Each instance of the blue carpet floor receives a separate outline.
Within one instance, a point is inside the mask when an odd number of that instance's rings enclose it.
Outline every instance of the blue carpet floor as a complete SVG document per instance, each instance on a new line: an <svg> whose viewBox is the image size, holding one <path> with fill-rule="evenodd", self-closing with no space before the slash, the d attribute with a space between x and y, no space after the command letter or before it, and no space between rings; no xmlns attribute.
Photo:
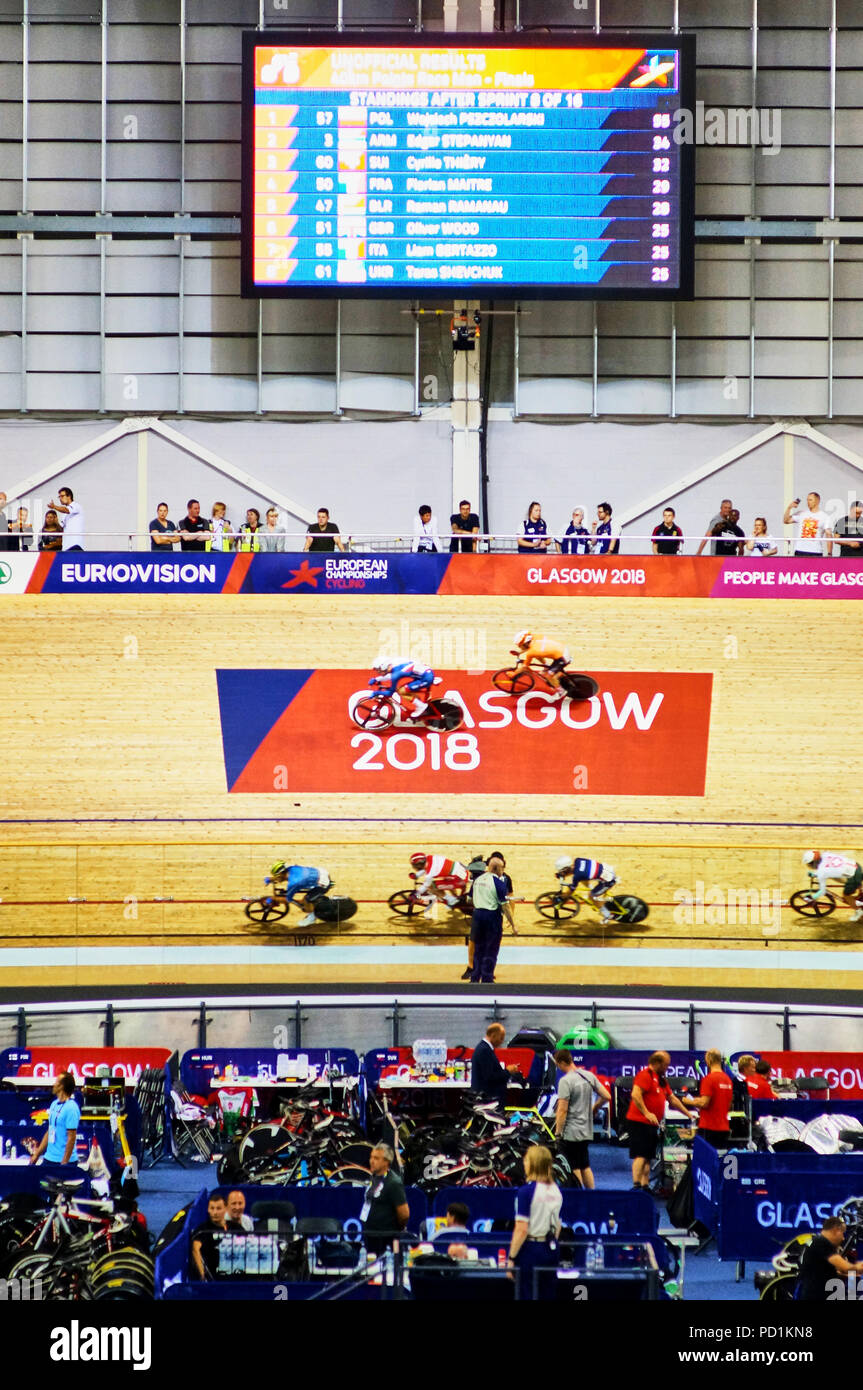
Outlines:
<svg viewBox="0 0 863 1390"><path fill-rule="evenodd" d="M171 1161L165 1161L152 1168L143 1169L138 1177L141 1193L139 1203L146 1216L150 1230L157 1235L178 1209L184 1206L204 1187L217 1186L216 1164L183 1169ZM685 1301L753 1301L756 1297L752 1282L753 1266L747 1266L744 1280L735 1283L735 1265L719 1261L714 1244L699 1255L692 1248L685 1251L683 1293ZM628 1189L632 1184L627 1150L595 1142L590 1151L597 1188ZM660 1231L668 1227L664 1202L658 1202Z"/></svg>

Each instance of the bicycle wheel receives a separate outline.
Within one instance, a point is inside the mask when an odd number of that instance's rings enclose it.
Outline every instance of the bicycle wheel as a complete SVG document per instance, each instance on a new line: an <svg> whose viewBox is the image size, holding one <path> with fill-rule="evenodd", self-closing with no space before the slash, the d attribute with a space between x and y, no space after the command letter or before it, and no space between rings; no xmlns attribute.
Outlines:
<svg viewBox="0 0 863 1390"><path fill-rule="evenodd" d="M792 1301L794 1297L794 1290L798 1276L794 1273L779 1276L766 1285L761 1293L759 1301L774 1303L783 1303Z"/></svg>
<svg viewBox="0 0 863 1390"><path fill-rule="evenodd" d="M388 906L391 912L410 917L420 914L423 910L423 904L417 901L414 890L400 890L389 897Z"/></svg>
<svg viewBox="0 0 863 1390"><path fill-rule="evenodd" d="M356 1164L346 1164L330 1171L326 1175L327 1185L336 1186L368 1186L371 1179L371 1170Z"/></svg>
<svg viewBox="0 0 863 1390"><path fill-rule="evenodd" d="M586 675L578 674L563 673L560 677L560 683L566 695L572 700L578 702L587 701L598 693L599 686L596 680Z"/></svg>
<svg viewBox="0 0 863 1390"><path fill-rule="evenodd" d="M515 667L499 669L492 676L492 684L499 690L507 694L516 696L530 691L535 685L534 675L528 670L519 670Z"/></svg>
<svg viewBox="0 0 863 1390"><path fill-rule="evenodd" d="M316 900L313 907L317 919L326 923L337 923L348 920L356 914L358 907L356 901L348 897L335 897L331 898L324 896Z"/></svg>
<svg viewBox="0 0 863 1390"><path fill-rule="evenodd" d="M377 730L387 728L394 722L396 715L395 705L390 699L377 695L369 695L361 698L354 707L352 713L353 722L362 730Z"/></svg>
<svg viewBox="0 0 863 1390"><path fill-rule="evenodd" d="M277 921L286 917L290 909L290 905L284 898L263 897L246 904L245 913L248 919L255 922L264 922Z"/></svg>
<svg viewBox="0 0 863 1390"><path fill-rule="evenodd" d="M97 1301L153 1301L155 1296L153 1285L143 1283L131 1276L122 1275L101 1284L96 1288L92 1288L92 1300Z"/></svg>
<svg viewBox="0 0 863 1390"><path fill-rule="evenodd" d="M609 900L621 908L621 922L628 924L635 924L643 920L648 916L649 910L648 904L636 896L630 895L623 895Z"/></svg>
<svg viewBox="0 0 863 1390"><path fill-rule="evenodd" d="M239 1160L242 1167L247 1167L252 1161L268 1158L282 1150L286 1152L292 1148L294 1143L293 1137L284 1127L277 1124L262 1124L250 1129L241 1142L239 1149Z"/></svg>
<svg viewBox="0 0 863 1390"><path fill-rule="evenodd" d="M559 891L551 891L541 894L535 901L534 906L538 913L548 919L557 922L565 921L576 916L581 908L578 900L574 898L564 898Z"/></svg>
<svg viewBox="0 0 863 1390"><path fill-rule="evenodd" d="M820 898L814 900L809 890L797 890L791 896L789 901L792 909L801 915L811 918L820 918L825 917L833 913L837 905L835 897L829 892Z"/></svg>
<svg viewBox="0 0 863 1390"><path fill-rule="evenodd" d="M438 700L429 701L428 709L422 714L422 723L430 730L451 731L457 729L462 725L464 718L462 709L458 704L452 701Z"/></svg>

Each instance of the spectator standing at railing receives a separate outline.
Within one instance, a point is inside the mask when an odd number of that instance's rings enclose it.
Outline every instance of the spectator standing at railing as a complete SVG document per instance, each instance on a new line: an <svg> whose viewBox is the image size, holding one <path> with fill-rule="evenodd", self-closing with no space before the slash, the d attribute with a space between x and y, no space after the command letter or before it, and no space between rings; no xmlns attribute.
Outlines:
<svg viewBox="0 0 863 1390"><path fill-rule="evenodd" d="M594 536L593 547L593 552L597 554L619 554L621 530L620 525L612 520L612 505L606 501L597 505L597 520L592 523L591 530Z"/></svg>
<svg viewBox="0 0 863 1390"><path fill-rule="evenodd" d="M238 552L258 552L260 548L260 540L262 532L260 521L260 511L256 508L248 508L246 515L246 522L240 527L237 539L236 548Z"/></svg>
<svg viewBox="0 0 863 1390"><path fill-rule="evenodd" d="M753 531L751 536L745 543L745 554L761 558L768 558L777 555L778 551L777 543L767 530L767 523L765 517L755 517L753 525Z"/></svg>
<svg viewBox="0 0 863 1390"><path fill-rule="evenodd" d="M212 537L208 544L208 548L214 551L229 552L234 548L233 526L226 516L226 503L217 500L212 506L210 527L212 532Z"/></svg>
<svg viewBox="0 0 863 1390"><path fill-rule="evenodd" d="M331 553L336 548L344 552L345 547L340 537L340 529L337 524L331 521L329 510L322 506L317 512L317 522L310 524L307 530L307 537L303 551L319 553L326 552Z"/></svg>
<svg viewBox="0 0 863 1390"><path fill-rule="evenodd" d="M591 537L590 532L584 524L584 510L580 508L575 508L572 513L571 521L559 543L561 554L583 555L591 552Z"/></svg>
<svg viewBox="0 0 863 1390"><path fill-rule="evenodd" d="M29 523L28 508L20 506L17 511L17 520L9 523L9 533L14 536L10 549L22 551L29 551L33 541L33 530Z"/></svg>
<svg viewBox="0 0 863 1390"><path fill-rule="evenodd" d="M73 492L67 488L61 488L58 493L59 502L55 503L52 499L48 505L58 513L63 513L65 518L61 523L63 528L62 551L83 550L84 530L84 514L80 504L75 502Z"/></svg>
<svg viewBox="0 0 863 1390"><path fill-rule="evenodd" d="M413 553L436 553L443 549L438 531L438 524L430 506L424 504L418 509L418 513L414 520L414 534L412 548Z"/></svg>
<svg viewBox="0 0 863 1390"><path fill-rule="evenodd" d="M704 552L705 546L709 545L709 554L713 555L717 554L715 537L716 533L714 528L724 522L730 521L733 504L731 499L722 499L719 513L712 518L708 525L707 532L697 548L696 555L700 556Z"/></svg>
<svg viewBox="0 0 863 1390"><path fill-rule="evenodd" d="M261 531L260 540L260 551L270 553L284 553L286 548L286 530L280 523L279 513L277 507L272 507L267 510L265 524Z"/></svg>
<svg viewBox="0 0 863 1390"><path fill-rule="evenodd" d="M157 515L150 523L151 551L160 551L174 546L179 540L176 525L168 519L169 508L167 502L162 502L157 505Z"/></svg>
<svg viewBox="0 0 863 1390"><path fill-rule="evenodd" d="M839 557L852 559L863 560L863 504L859 501L852 501L849 505L849 513L837 523L834 529L834 535L840 540L839 549Z"/></svg>
<svg viewBox="0 0 863 1390"><path fill-rule="evenodd" d="M662 523L655 527L652 533L652 550L654 555L675 555L679 553L683 544L683 533L675 520L675 508L668 507L663 510L663 518Z"/></svg>
<svg viewBox="0 0 863 1390"><path fill-rule="evenodd" d="M58 551L62 549L62 540L63 532L56 511L52 509L47 509L45 514L38 547L40 551Z"/></svg>
<svg viewBox="0 0 863 1390"><path fill-rule="evenodd" d="M819 493L812 491L807 495L806 509L801 507L799 498L795 499L786 507L783 519L785 525L795 523L794 556L810 558L823 555L823 541L827 540L827 556L831 555L833 534L830 515L821 509L821 498Z"/></svg>
<svg viewBox="0 0 863 1390"><path fill-rule="evenodd" d="M553 539L548 536L546 522L542 519L541 504L537 501L532 501L529 505L525 519L522 524L522 534L518 541L518 553L524 554L547 553Z"/></svg>
<svg viewBox="0 0 863 1390"><path fill-rule="evenodd" d="M732 510L728 517L718 522L713 529L714 545L714 555L721 557L729 557L742 555L745 542L745 534L734 518L740 514Z"/></svg>
<svg viewBox="0 0 863 1390"><path fill-rule="evenodd" d="M452 534L449 548L451 553L471 553L476 552L477 544L475 537L479 534L479 516L472 512L470 502L463 499L459 504L459 512L450 516L450 523Z"/></svg>
<svg viewBox="0 0 863 1390"><path fill-rule="evenodd" d="M180 538L182 551L203 552L209 548L211 527L209 522L200 516L200 503L198 499L190 499L187 504L187 514L180 523L178 533Z"/></svg>
<svg viewBox="0 0 863 1390"><path fill-rule="evenodd" d="M5 511L7 503L7 494L4 492L0 492L0 552L4 552L14 548L9 536L9 526Z"/></svg>

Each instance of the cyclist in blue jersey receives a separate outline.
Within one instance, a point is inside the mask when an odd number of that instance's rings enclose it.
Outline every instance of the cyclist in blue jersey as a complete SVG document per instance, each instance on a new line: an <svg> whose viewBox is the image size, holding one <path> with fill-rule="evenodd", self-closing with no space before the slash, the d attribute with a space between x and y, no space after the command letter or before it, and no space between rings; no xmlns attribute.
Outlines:
<svg viewBox="0 0 863 1390"><path fill-rule="evenodd" d="M586 857L562 856L555 861L555 875L561 881L570 877L572 889L583 883L594 883L594 887L590 890L589 896L598 906L602 919L606 921L611 919L612 914L608 908L601 900L617 882L617 877L614 867Z"/></svg>
<svg viewBox="0 0 863 1390"><path fill-rule="evenodd" d="M264 883L283 885L285 899L290 903L299 892L304 895L303 906L310 907L331 885L331 880L327 870L320 868L286 864L285 861L278 861L271 867L270 875L265 878ZM316 920L315 913L312 909L300 922L300 926L311 926Z"/></svg>
<svg viewBox="0 0 863 1390"><path fill-rule="evenodd" d="M369 680L369 688L393 694L398 693L404 713L410 718L417 718L428 709L428 696L433 685L441 684L441 680L432 669L422 663L399 658L393 660L381 659L373 663L373 674Z"/></svg>

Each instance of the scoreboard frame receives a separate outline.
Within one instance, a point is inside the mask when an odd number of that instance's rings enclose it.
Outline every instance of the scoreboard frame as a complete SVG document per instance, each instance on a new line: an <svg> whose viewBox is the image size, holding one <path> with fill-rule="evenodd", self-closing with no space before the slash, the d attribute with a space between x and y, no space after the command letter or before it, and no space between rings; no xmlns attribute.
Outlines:
<svg viewBox="0 0 863 1390"><path fill-rule="evenodd" d="M616 30L608 33L554 32L431 33L426 31L273 29L243 31L242 66L241 205L241 297L256 299L397 299L406 302L436 300L595 300L684 301L694 299L695 199L695 149L693 143L679 143L679 284L675 286L609 287L598 285L538 285L520 281L437 284L358 284L328 282L312 285L260 285L253 279L255 64L255 47L395 48L572 49L589 49L625 46L674 49L679 53L679 109L695 110L696 43L694 34Z"/></svg>

